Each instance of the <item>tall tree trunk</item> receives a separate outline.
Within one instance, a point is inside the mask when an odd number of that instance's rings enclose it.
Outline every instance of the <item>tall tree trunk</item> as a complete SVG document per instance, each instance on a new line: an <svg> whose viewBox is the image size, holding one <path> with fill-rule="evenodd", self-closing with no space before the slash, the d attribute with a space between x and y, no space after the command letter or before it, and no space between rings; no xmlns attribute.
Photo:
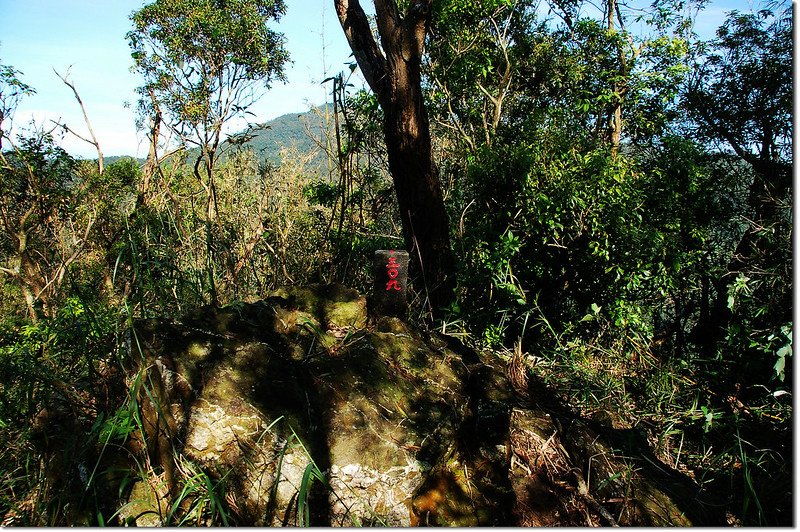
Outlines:
<svg viewBox="0 0 800 532"><path fill-rule="evenodd" d="M334 0L340 23L362 71L385 113L384 131L389 163L401 216L405 242L411 258L417 286L422 286L434 311L440 310L453 300L455 283L454 264L449 235L449 227L437 168L433 160L428 116L422 97L420 64L423 46L428 27L432 0L413 0L402 16L394 0L375 0L376 11L381 48L376 43L364 11L357 0Z"/></svg>
<svg viewBox="0 0 800 532"><path fill-rule="evenodd" d="M405 243L433 308L437 309L447 305L452 299L454 286L453 259L450 247L449 226L437 169L432 159L429 125L421 103L421 91L417 90L403 96L419 103L392 109L397 112L385 112L385 123L384 128L389 164L400 210Z"/></svg>

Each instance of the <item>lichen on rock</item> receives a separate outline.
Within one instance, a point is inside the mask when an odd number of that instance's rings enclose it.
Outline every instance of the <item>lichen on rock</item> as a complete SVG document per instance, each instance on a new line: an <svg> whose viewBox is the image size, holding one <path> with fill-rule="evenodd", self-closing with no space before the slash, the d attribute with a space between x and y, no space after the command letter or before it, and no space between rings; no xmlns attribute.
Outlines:
<svg viewBox="0 0 800 532"><path fill-rule="evenodd" d="M155 401L147 427L169 441L173 450L222 480L237 509L238 523L262 526L300 524L297 499L303 492L311 509L311 524L344 526L377 525L405 526L448 517L437 508L425 504L422 516L414 514L420 506L413 504L430 477L453 468L452 456L461 456L456 475L467 476L457 488L464 493L474 490L461 509L471 524L498 524L503 511L492 511L478 490L482 482L469 476L485 473L470 461L487 460L487 456L464 457L460 439L469 429L476 400L469 396L469 369L459 355L399 319L385 318L369 326L365 298L341 285L314 285L302 288L282 288L262 302L217 309L200 309L178 322L141 321L133 326L143 352L132 353L132 372L144 370L157 392L140 393L141 402ZM310 489L303 483L312 467L323 476ZM488 456L504 468L502 455Z"/></svg>
<svg viewBox="0 0 800 532"><path fill-rule="evenodd" d="M633 461L635 472L622 482L625 467L612 434L601 433L564 409L536 405L547 392L514 395L501 360L466 348L455 339L422 330L398 318L369 319L363 296L338 284L280 289L263 301L215 309L197 309L179 321L142 320L133 324L129 376L141 412L145 436L133 435L129 443L132 453L147 458L165 491L157 503L144 496L144 483L135 484L127 507L150 516L164 511L156 505L175 500L187 485L186 462L203 470L230 506L236 525L274 526L308 524L342 526L384 525L389 526L583 525L604 523L679 525L715 522L692 510L693 485L648 465L654 458ZM613 518L592 494L617 512ZM121 516L140 521L126 510Z"/></svg>

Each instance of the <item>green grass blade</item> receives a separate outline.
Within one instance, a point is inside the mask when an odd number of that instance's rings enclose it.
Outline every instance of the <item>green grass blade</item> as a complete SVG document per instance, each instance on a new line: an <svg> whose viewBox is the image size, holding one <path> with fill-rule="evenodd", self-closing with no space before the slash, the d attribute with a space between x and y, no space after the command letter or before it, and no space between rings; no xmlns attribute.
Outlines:
<svg viewBox="0 0 800 532"><path fill-rule="evenodd" d="M298 494L298 516L299 526L310 526L309 521L309 514L308 497L311 485L313 481L313 472L314 466L313 462L310 462L305 469Z"/></svg>

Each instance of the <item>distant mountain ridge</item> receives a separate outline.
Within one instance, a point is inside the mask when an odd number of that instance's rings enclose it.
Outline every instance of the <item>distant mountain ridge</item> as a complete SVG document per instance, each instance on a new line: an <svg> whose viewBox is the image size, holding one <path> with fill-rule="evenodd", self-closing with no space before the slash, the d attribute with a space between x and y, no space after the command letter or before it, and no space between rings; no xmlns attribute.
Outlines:
<svg viewBox="0 0 800 532"><path fill-rule="evenodd" d="M318 151L312 163L320 166L324 165L326 155L317 145L325 138L325 125L326 105L321 105L301 113L288 113L230 136L222 145L223 159L237 148L234 144L241 144L241 149L252 149L260 161L265 160L275 165L280 165L283 151L290 150L303 154ZM147 158L124 155L104 156L104 160L107 165L123 159L135 159L141 166ZM187 155L187 161L193 161L199 149L193 148ZM332 107L328 105L328 113L332 112ZM238 143L237 138L245 140Z"/></svg>
<svg viewBox="0 0 800 532"><path fill-rule="evenodd" d="M112 155L108 156L104 156L104 164L109 165L113 164L121 160L127 159L131 159L137 162L137 164L142 165L146 162L146 158L141 157L137 157L126 155ZM96 159L87 159L89 160L96 161Z"/></svg>
<svg viewBox="0 0 800 532"><path fill-rule="evenodd" d="M325 138L325 118L326 108L323 104L303 113L290 113L279 116L257 127L251 128L234 135L231 137L253 136L248 140L242 143L242 147L252 149L259 159L268 161L274 164L281 164L281 153L285 150L292 149L304 154L318 149L318 142ZM226 141L226 151L231 141ZM318 155L324 159L324 153Z"/></svg>

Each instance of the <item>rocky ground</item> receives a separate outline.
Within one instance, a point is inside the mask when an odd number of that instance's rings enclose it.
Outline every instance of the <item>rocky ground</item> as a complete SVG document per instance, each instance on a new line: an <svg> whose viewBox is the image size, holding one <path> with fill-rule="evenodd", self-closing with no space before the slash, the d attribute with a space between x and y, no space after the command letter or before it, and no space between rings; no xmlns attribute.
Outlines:
<svg viewBox="0 0 800 532"><path fill-rule="evenodd" d="M185 481L195 467L223 484L232 522L242 525L400 526L703 525L724 524L724 520L692 481L658 461L638 433L611 429L585 420L553 401L515 356L508 368L498 357L469 350L453 338L421 330L397 318L369 316L365 297L338 284L281 289L264 301L196 311L178 322L142 321L134 324L129 338L130 364L124 379L140 409L144 431L133 433L123 452L105 452L102 470L119 471L108 464L147 463L151 475L118 488L125 475L109 476L110 493L122 493L122 499L113 501L121 523L158 526L179 504L190 505Z"/></svg>

